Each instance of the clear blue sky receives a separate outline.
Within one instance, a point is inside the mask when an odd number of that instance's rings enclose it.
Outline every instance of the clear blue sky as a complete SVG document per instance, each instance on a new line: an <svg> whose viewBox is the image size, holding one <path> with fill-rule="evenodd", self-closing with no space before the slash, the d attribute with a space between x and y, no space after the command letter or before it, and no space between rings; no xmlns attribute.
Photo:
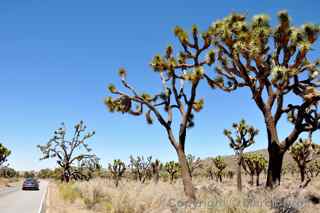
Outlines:
<svg viewBox="0 0 320 213"><path fill-rule="evenodd" d="M109 113L103 104L104 97L108 94L106 88L109 82L118 82L117 69L123 65L129 70L129 80L142 91L154 90L160 83L157 75L150 70L148 64L154 54L163 52L166 45L176 41L171 31L176 24L189 28L196 23L205 30L211 22L232 12L246 12L250 16L257 13L270 13L274 24L276 11L287 9L297 25L307 22L319 23L320 15L317 10L320 6L319 1L273 1L269 0L259 1L211 1L149 1L63 0L2 0L0 7L0 127L0 140L13 151L10 162L16 169L36 169L55 166L53 161L39 162L40 154L35 145L45 143L51 136L53 131L63 120L70 128L81 119L85 120L89 129L94 129L97 133L91 141L92 148L102 160L103 165L114 158L127 159L130 154L152 155L163 160L176 159L176 155L168 142L164 130L158 125L148 126L143 117L139 118ZM202 87L199 96L206 96L205 109L196 116L196 126L188 133L187 152L198 156L205 157L232 153L222 133L224 128L230 127L231 123L243 117L261 130L257 142L251 149L265 148L267 144L263 119L246 90L241 90L230 95ZM290 130L290 125L284 125L280 132L282 137Z"/></svg>

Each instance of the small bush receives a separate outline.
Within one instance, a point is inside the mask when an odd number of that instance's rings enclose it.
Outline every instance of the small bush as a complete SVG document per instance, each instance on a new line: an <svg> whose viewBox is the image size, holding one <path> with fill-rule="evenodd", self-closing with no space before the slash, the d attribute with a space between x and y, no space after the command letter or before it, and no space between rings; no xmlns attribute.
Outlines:
<svg viewBox="0 0 320 213"><path fill-rule="evenodd" d="M65 201L69 202L74 203L75 200L80 197L80 193L78 188L77 188L75 184L60 184L59 187L59 191L64 201Z"/></svg>

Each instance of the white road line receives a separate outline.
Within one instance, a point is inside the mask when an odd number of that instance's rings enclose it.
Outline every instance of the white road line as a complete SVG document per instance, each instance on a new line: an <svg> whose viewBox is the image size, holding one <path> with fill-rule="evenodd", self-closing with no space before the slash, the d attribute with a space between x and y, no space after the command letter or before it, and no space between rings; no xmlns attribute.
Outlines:
<svg viewBox="0 0 320 213"><path fill-rule="evenodd" d="M38 212L38 213L42 213L43 207L43 202L45 202L45 198L47 193L48 187L48 183L47 185L43 195L41 199L40 206Z"/></svg>

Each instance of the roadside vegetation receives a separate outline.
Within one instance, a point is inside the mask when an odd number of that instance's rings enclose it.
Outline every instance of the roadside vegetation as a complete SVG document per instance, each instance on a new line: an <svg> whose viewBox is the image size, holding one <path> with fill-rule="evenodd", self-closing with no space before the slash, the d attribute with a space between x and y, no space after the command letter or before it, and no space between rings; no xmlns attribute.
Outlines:
<svg viewBox="0 0 320 213"><path fill-rule="evenodd" d="M33 176L52 180L49 191L49 209L53 212L104 212L125 213L158 212L314 212L320 211L320 183L319 179L320 169L319 146L313 143L312 136L320 127L318 106L320 99L319 69L320 61L308 56L318 38L320 27L314 24L306 24L300 27L293 26L291 19L286 11L279 11L277 25L272 27L268 15L257 15L249 20L245 15L235 13L215 22L201 33L196 25L192 26L190 34L179 26L174 28L174 34L177 38L179 47L167 46L164 54L154 56L150 64L159 80L158 93L139 92L139 88L129 83L129 73L123 68L119 69L120 86L111 83L108 87L110 96L105 99L105 105L111 112L145 117L147 124L159 123L176 155L176 161L163 162L150 156L130 156L126 159L115 159L106 165L100 165L99 159L89 147L89 141L95 135L94 131L88 132L83 120L76 124L69 140L64 122L53 134L53 136L47 143L37 146L42 155L41 160L56 159L57 169L44 169L38 172L24 173L24 177ZM224 130L225 140L234 151L235 156L219 156L201 159L185 151L189 130L196 125L196 116L205 106L205 100L211 97L201 97L200 85L205 88L219 90L231 93L242 88L250 91L250 97L260 111L265 124L267 147L266 152L247 152L248 147L253 148L259 130L243 119ZM0 143L0 176L17 175L5 164L11 152ZM282 123L290 130L282 139L279 135L279 129L283 127Z"/></svg>
<svg viewBox="0 0 320 213"><path fill-rule="evenodd" d="M141 93L137 88L129 83L129 73L123 68L119 68L120 87L111 84L107 87L111 95L104 100L109 111L136 116L145 116L147 124L159 123L177 155L177 161L162 162L149 156L130 156L128 165L121 159L116 159L105 168L99 167L99 172L95 172L96 177L88 182L78 182L76 178L68 184L70 180L65 178L65 172L69 173L67 168L76 168L70 161L71 157L67 148L71 143L64 140L65 130L61 127L55 134L54 139L44 146L39 146L44 155L44 159L49 157L58 158L63 183L53 183L59 187L53 193L60 202L81 206L90 212L147 212L152 209L152 212L286 212L307 212L320 202L320 195L309 190L308 186L319 188L317 177L320 173L318 157L319 147L312 143L312 135L319 127L319 118L318 104L320 100L319 86L319 60L310 60L309 54L317 40L320 30L318 25L308 24L298 27L292 25L291 19L286 11L279 11L278 16L278 23L275 27L271 26L268 15L255 15L250 21L245 15L235 13L215 22L201 33L195 24L189 33L177 25L173 31L181 48L168 45L164 54L154 56L150 64L152 69L159 78L159 93L151 94L145 92ZM202 97L198 88L202 84L211 88L231 93L240 89L248 89L254 102L263 115L267 136L267 155L255 152L251 153L245 152L248 147L253 147L259 130L242 120L223 132L228 143L235 153L232 163L227 162L225 157L219 156L207 159L199 159L185 151L188 130L195 125L195 116L203 109L206 97ZM286 123L290 131L283 138L279 138L280 121ZM211 210L200 206L210 201L222 202L221 209L215 204ZM79 145L85 144L84 140L79 140ZM292 156L288 163L288 153ZM300 180L297 181L297 174L300 174ZM63 150L57 152L57 146ZM238 193L232 190L236 186ZM308 139L302 138L307 133ZM173 124L177 124L177 128L173 128ZM233 181L235 173L237 178Z"/></svg>

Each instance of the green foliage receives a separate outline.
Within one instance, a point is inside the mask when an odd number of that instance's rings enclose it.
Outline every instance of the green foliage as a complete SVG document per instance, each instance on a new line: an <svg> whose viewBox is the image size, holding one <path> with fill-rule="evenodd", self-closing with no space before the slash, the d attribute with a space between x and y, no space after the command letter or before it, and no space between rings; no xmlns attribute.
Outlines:
<svg viewBox="0 0 320 213"><path fill-rule="evenodd" d="M252 126L248 125L244 119L243 119L238 123L233 123L232 128L233 126L234 132L234 137L232 137L232 130L225 129L224 131L224 135L229 139L229 146L237 152L242 152L243 150L251 145L255 142L254 138L258 133L258 129L256 129Z"/></svg>
<svg viewBox="0 0 320 213"><path fill-rule="evenodd" d="M76 186L75 184L59 184L59 190L60 194L63 199L64 200L71 203L74 203L77 198L80 198L80 191Z"/></svg>
<svg viewBox="0 0 320 213"><path fill-rule="evenodd" d="M222 178L225 174L224 170L226 169L227 165L225 161L221 156L217 156L217 157L212 159L213 163L217 170L214 173L214 174L220 182L222 182Z"/></svg>
<svg viewBox="0 0 320 213"><path fill-rule="evenodd" d="M32 178L36 177L36 175L35 171L26 171L23 173L23 177L26 178Z"/></svg>
<svg viewBox="0 0 320 213"><path fill-rule="evenodd" d="M302 140L304 139L300 139L298 142L293 145L290 149L290 153L292 157L299 167L302 166L306 166L306 164L310 162L312 159L313 150L311 141L307 140L309 139Z"/></svg>
<svg viewBox="0 0 320 213"><path fill-rule="evenodd" d="M132 156L130 156L130 163L129 167L131 172L136 180L141 181L139 182L143 183L149 178L152 176L151 171L152 156L146 157L146 158L143 156L138 156L135 158Z"/></svg>
<svg viewBox="0 0 320 213"><path fill-rule="evenodd" d="M168 173L170 177L170 183L173 183L174 181L178 176L179 170L180 172L180 167L179 163L172 161L168 161L170 162L165 163L164 169L165 167L165 169Z"/></svg>
<svg viewBox="0 0 320 213"><path fill-rule="evenodd" d="M293 145L290 149L290 153L292 157L296 163L300 171L301 180L303 183L305 175L308 163L312 161L313 154L314 152L311 140L307 139L303 140L304 139L300 139L298 142Z"/></svg>
<svg viewBox="0 0 320 213"><path fill-rule="evenodd" d="M0 177L8 178L12 178L19 177L19 172L15 171L14 169L7 166L3 166L5 167L0 167Z"/></svg>
<svg viewBox="0 0 320 213"><path fill-rule="evenodd" d="M6 148L1 142L0 144L0 166L4 164L6 162L8 157L10 156L11 152L8 148Z"/></svg>
<svg viewBox="0 0 320 213"><path fill-rule="evenodd" d="M123 177L124 173L126 170L126 166L124 162L119 159L115 159L117 160L113 160L112 164L110 163L108 164L108 168L112 176L112 177L115 181L116 188L118 186L119 180Z"/></svg>
<svg viewBox="0 0 320 213"><path fill-rule="evenodd" d="M245 171L251 176L252 180L251 179L251 184L253 184L253 176L255 175L257 179L257 185L259 185L259 177L261 173L261 172L265 170L268 162L267 161L262 154L258 153L248 153L244 155L243 156L243 163L242 165Z"/></svg>
<svg viewBox="0 0 320 213"><path fill-rule="evenodd" d="M319 60L313 60L314 57L309 57L312 48L315 44L318 38L320 29L319 25L309 24L298 27L292 25L290 17L286 11L280 11L278 14L278 25L274 27L270 25L270 20L268 16L263 14L254 16L251 21L243 14L234 13L224 18L213 23L208 31L210 35L217 53L215 66L216 72L212 78L206 78L210 86L214 88L219 88L225 91L229 92L241 87L246 87L250 91L250 95L262 113L269 133L269 147L270 153L278 155L283 155L303 132L318 129L320 120L317 105L320 101L319 82ZM288 116L289 120L294 126L289 134L281 141L279 139L277 125L283 116ZM269 176L267 185L271 186L280 181L280 177L281 167L268 171L273 178ZM278 164L282 165L282 158L270 158L273 164ZM288 98L294 102L287 102ZM276 153L279 149L281 153Z"/></svg>
<svg viewBox="0 0 320 213"><path fill-rule="evenodd" d="M54 174L54 171L50 169L42 169L37 173L37 177L41 179L48 179L53 177L54 176L53 172Z"/></svg>
<svg viewBox="0 0 320 213"><path fill-rule="evenodd" d="M227 163L226 165L224 158L220 156L216 156L218 157L212 159L213 162L215 166L218 170L223 170L227 167Z"/></svg>

